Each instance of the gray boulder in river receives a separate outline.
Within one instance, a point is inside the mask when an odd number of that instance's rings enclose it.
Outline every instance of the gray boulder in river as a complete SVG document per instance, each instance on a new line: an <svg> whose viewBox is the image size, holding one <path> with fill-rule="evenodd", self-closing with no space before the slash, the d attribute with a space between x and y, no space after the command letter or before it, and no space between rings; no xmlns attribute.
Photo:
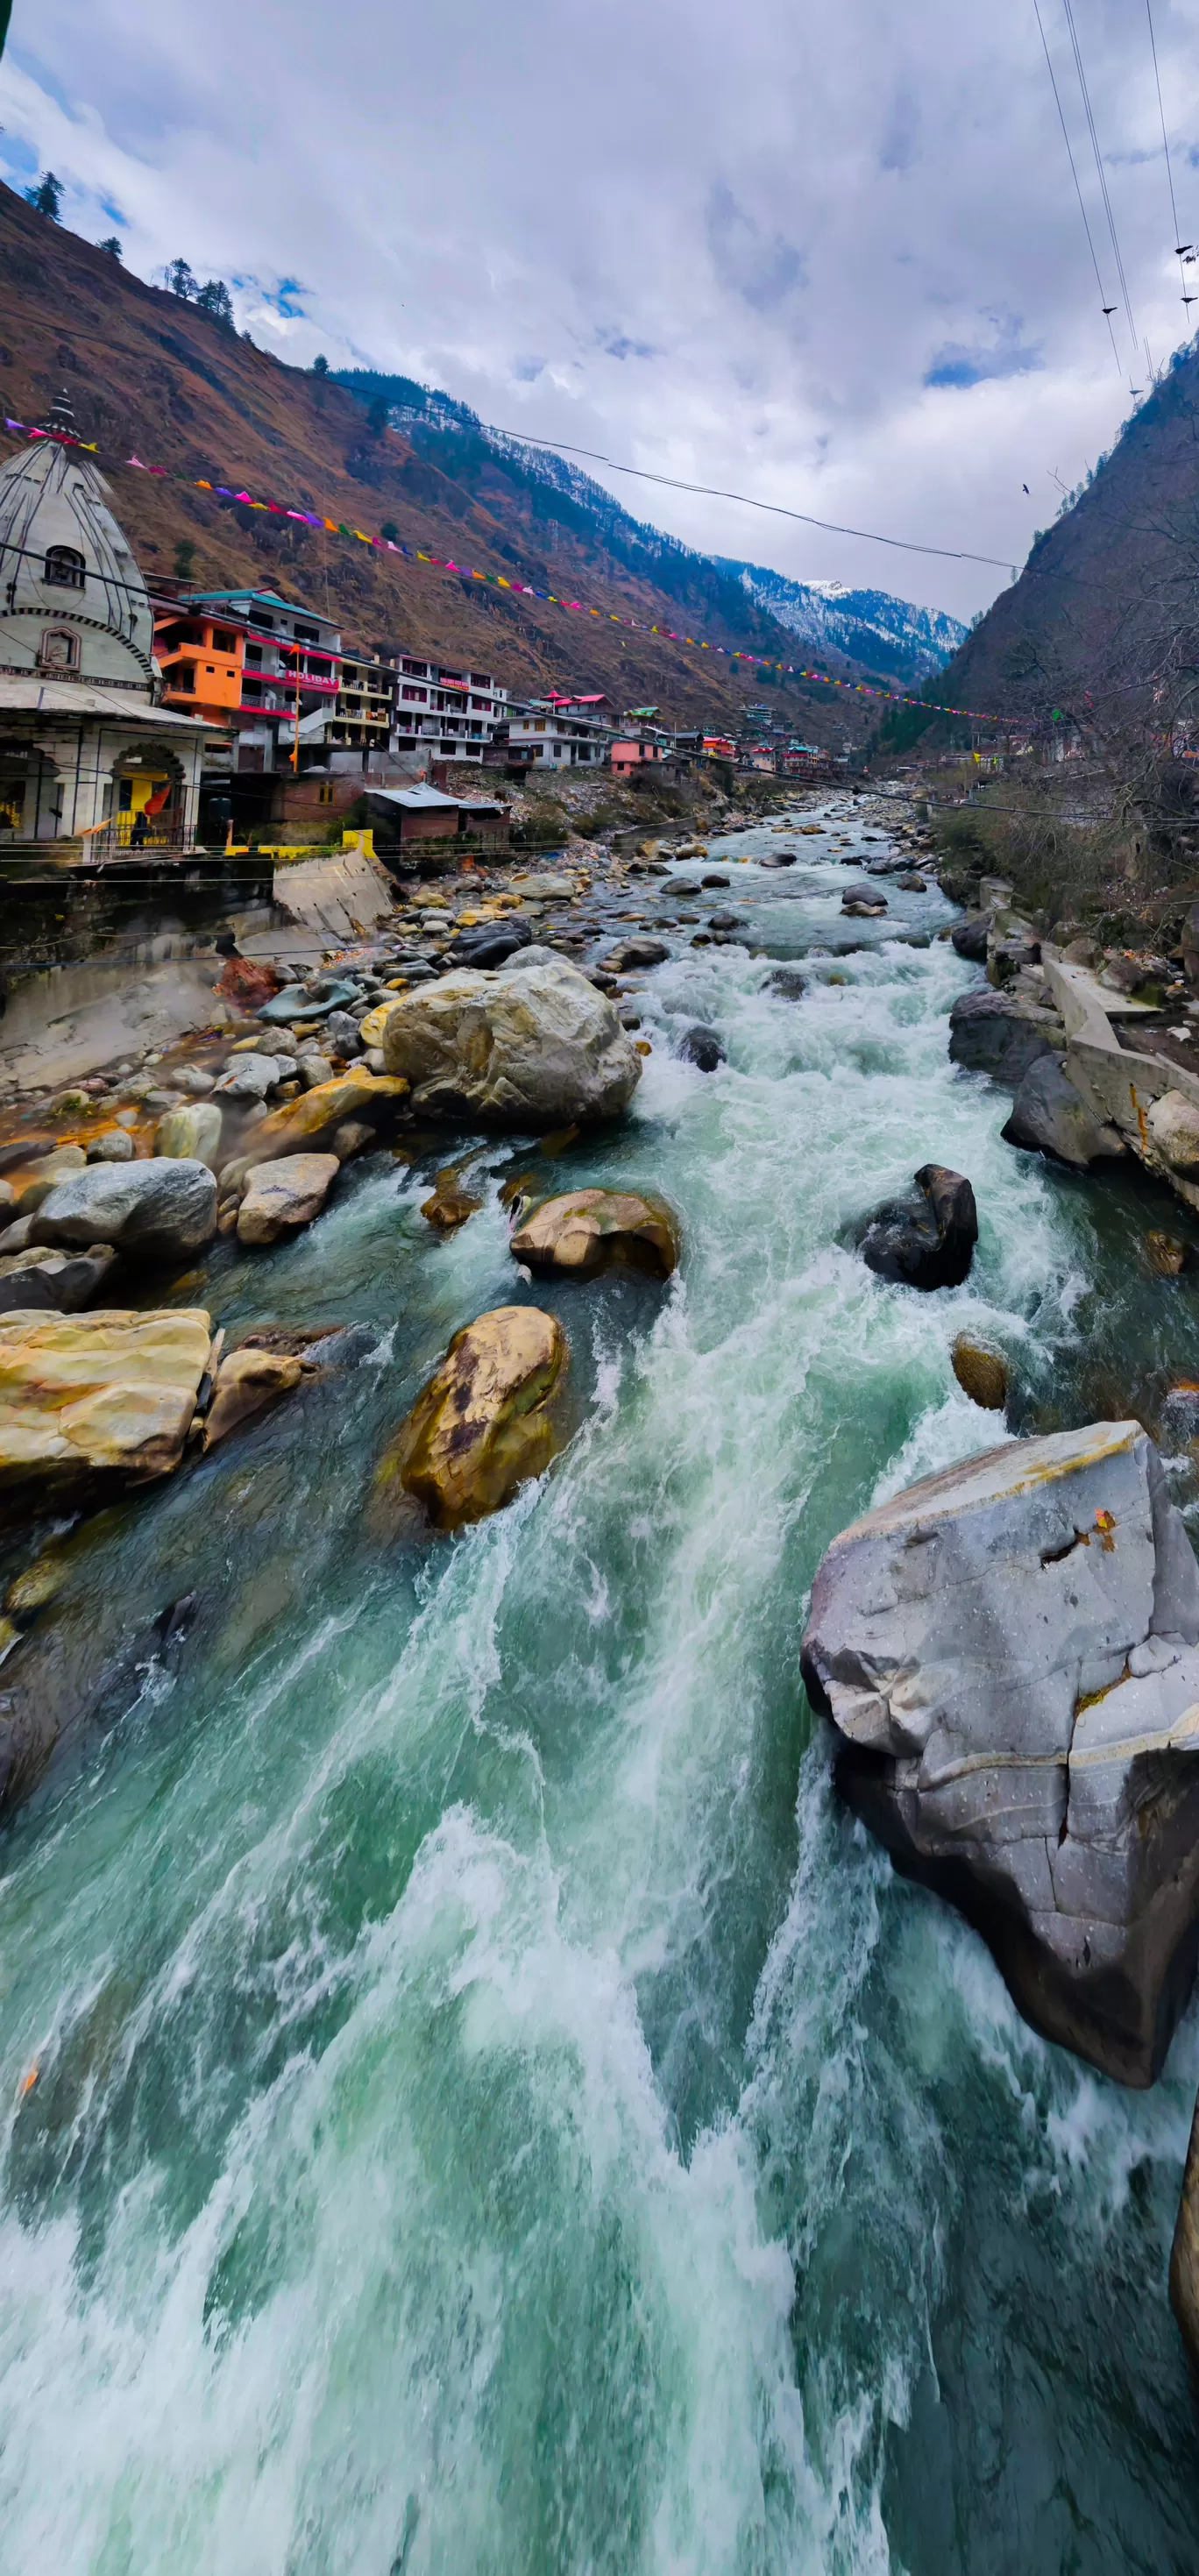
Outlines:
<svg viewBox="0 0 1199 2576"><path fill-rule="evenodd" d="M383 1040L388 1072L410 1080L412 1108L425 1114L506 1129L533 1129L609 1119L627 1108L641 1075L641 1060L614 1007L583 974L563 960L551 959L495 971L460 970L405 996L388 1018Z"/></svg>
<svg viewBox="0 0 1199 2576"><path fill-rule="evenodd" d="M1015 1091L1030 1065L1053 1049L1064 1050L1065 1032L1057 1012L985 986L959 995L950 1012L950 1060L968 1069L984 1072Z"/></svg>
<svg viewBox="0 0 1199 2576"><path fill-rule="evenodd" d="M213 1172L200 1160L157 1156L128 1163L97 1163L69 1175L51 1190L32 1218L31 1241L67 1250L103 1243L125 1253L163 1261L194 1254L210 1241L216 1229L217 1183Z"/></svg>
<svg viewBox="0 0 1199 2576"><path fill-rule="evenodd" d="M1098 1161L1125 1156L1128 1149L1116 1128L1095 1118L1068 1076L1058 1055L1048 1052L1037 1059L1024 1074L1002 1134L1005 1141L1022 1148L1041 1151L1083 1170Z"/></svg>
<svg viewBox="0 0 1199 2576"><path fill-rule="evenodd" d="M1199 1569L1152 1443L1139 1424L1123 1421L1005 1445L919 1483L861 1519L834 1541L817 1573L801 1665L811 1700L838 1728L837 1785L906 1873L949 1898L986 1938L1019 2009L1038 2030L1129 2086L1154 2082L1193 1982L1199 1938Z"/></svg>

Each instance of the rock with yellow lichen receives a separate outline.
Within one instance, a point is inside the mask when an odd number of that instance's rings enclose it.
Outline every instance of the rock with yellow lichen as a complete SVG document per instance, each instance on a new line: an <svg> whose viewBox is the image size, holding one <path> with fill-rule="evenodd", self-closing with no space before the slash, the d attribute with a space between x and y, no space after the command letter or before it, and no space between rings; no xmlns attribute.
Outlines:
<svg viewBox="0 0 1199 2576"><path fill-rule="evenodd" d="M510 1242L514 1257L536 1273L590 1277L598 1271L616 1265L630 1266L665 1280L677 1266L680 1250L678 1225L671 1211L660 1201L636 1194L586 1188L545 1200L522 1219Z"/></svg>
<svg viewBox="0 0 1199 2576"><path fill-rule="evenodd" d="M116 1481L163 1476L179 1464L208 1362L211 1339L210 1318L202 1309L102 1310L67 1317L20 1309L0 1317L0 1505L8 1514L67 1496L94 1478Z"/></svg>
<svg viewBox="0 0 1199 2576"><path fill-rule="evenodd" d="M551 1406L563 1383L569 1360L568 1345L557 1319L531 1306L504 1306L484 1314L454 1337L446 1356L385 1453L378 1472L376 1500L384 1509L405 1494L421 1506L434 1527L447 1532L492 1513L507 1503L522 1484L544 1472L559 1445Z"/></svg>

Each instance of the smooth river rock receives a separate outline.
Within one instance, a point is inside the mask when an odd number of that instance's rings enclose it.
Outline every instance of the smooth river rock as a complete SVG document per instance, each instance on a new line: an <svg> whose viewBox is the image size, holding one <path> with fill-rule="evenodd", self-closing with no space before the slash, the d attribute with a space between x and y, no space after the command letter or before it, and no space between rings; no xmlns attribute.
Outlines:
<svg viewBox="0 0 1199 2576"><path fill-rule="evenodd" d="M1126 1156L1128 1150L1116 1127L1096 1118L1068 1076L1059 1056L1051 1051L1038 1058L1024 1073L1009 1117L1001 1132L1004 1140L1019 1148L1038 1150L1079 1169L1088 1169L1097 1162Z"/></svg>
<svg viewBox="0 0 1199 2576"><path fill-rule="evenodd" d="M125 1164L94 1164L70 1175L50 1191L33 1218L31 1241L60 1248L86 1248L97 1243L110 1244L128 1256L163 1262L192 1255L210 1242L216 1227L217 1185L212 1171L200 1160L158 1156Z"/></svg>
<svg viewBox="0 0 1199 2576"><path fill-rule="evenodd" d="M1060 1053L1065 1043L1065 1032L1057 1012L989 987L974 989L958 997L950 1010L950 1059L967 1069L985 1072L1002 1085L1015 1090L1032 1063L1056 1048Z"/></svg>
<svg viewBox="0 0 1199 2576"><path fill-rule="evenodd" d="M1123 2083L1145 2087L1157 2077L1194 1978L1199 1926L1199 1569L1152 1443L1139 1424L1125 1421L1005 1445L911 1487L835 1539L817 1574L801 1662L810 1697L839 1729L838 1786L907 1873L948 1897L985 1936L1020 2010L1035 2027Z"/></svg>
<svg viewBox="0 0 1199 2576"><path fill-rule="evenodd" d="M158 1156L173 1159L199 1160L213 1170L219 1169L223 1120L221 1108L214 1102L197 1099L167 1113L159 1121L155 1133L155 1151Z"/></svg>
<svg viewBox="0 0 1199 2576"><path fill-rule="evenodd" d="M91 1303L106 1283L119 1257L110 1246L97 1244L80 1253L34 1247L0 1259L0 1311L44 1309L73 1314Z"/></svg>
<svg viewBox="0 0 1199 2576"><path fill-rule="evenodd" d="M253 1127L249 1150L222 1167L221 1184L223 1194L252 1168L272 1159L331 1146L335 1131L347 1121L363 1121L377 1132L387 1126L408 1095L409 1085L404 1079L374 1076L365 1066L356 1065L344 1075L315 1085L292 1101L265 1116Z"/></svg>
<svg viewBox="0 0 1199 2576"><path fill-rule="evenodd" d="M929 1292L962 1284L969 1272L978 1235L977 1215L973 1190L968 1178L949 1169L929 1163L915 1174L915 1193L909 1200L884 1203L868 1221L858 1241L865 1265L884 1278Z"/></svg>
<svg viewBox="0 0 1199 2576"><path fill-rule="evenodd" d="M611 1119L626 1108L640 1079L641 1061L611 1002L572 965L556 960L487 973L463 971L447 975L403 998L385 1027L384 1050L390 1073L411 1082L413 1108L426 1115L505 1129L547 1129Z"/></svg>
<svg viewBox="0 0 1199 2576"><path fill-rule="evenodd" d="M627 1265L665 1280L677 1266L680 1246L677 1221L664 1203L637 1195L587 1188L545 1200L526 1216L510 1240L512 1255L535 1273L588 1277L613 1265Z"/></svg>
<svg viewBox="0 0 1199 2576"><path fill-rule="evenodd" d="M107 1309L70 1317L19 1312L0 1319L0 1501L9 1508L56 1502L95 1474L142 1478L162 1475L178 1465L208 1361L211 1339L210 1317L202 1310L183 1308L140 1312Z"/></svg>
<svg viewBox="0 0 1199 2576"><path fill-rule="evenodd" d="M319 1214L341 1165L337 1154L303 1153L274 1159L253 1168L248 1176L237 1217L237 1238L244 1247L266 1247L311 1222Z"/></svg>
<svg viewBox="0 0 1199 2576"><path fill-rule="evenodd" d="M300 1356L244 1345L220 1360L212 1399L204 1424L203 1447L206 1452L244 1421L274 1403L299 1384L304 1368Z"/></svg>
<svg viewBox="0 0 1199 2576"><path fill-rule="evenodd" d="M486 1313L452 1339L447 1355L385 1453L377 1478L378 1496L386 1503L399 1487L421 1505L434 1527L449 1531L490 1514L508 1502L521 1484L545 1471L558 1445L549 1406L569 1363L568 1345L557 1319L533 1307L507 1306Z"/></svg>
<svg viewBox="0 0 1199 2576"><path fill-rule="evenodd" d="M696 1024L684 1031L678 1041L676 1051L679 1058L705 1074L716 1070L727 1061L723 1044L717 1032L703 1024Z"/></svg>

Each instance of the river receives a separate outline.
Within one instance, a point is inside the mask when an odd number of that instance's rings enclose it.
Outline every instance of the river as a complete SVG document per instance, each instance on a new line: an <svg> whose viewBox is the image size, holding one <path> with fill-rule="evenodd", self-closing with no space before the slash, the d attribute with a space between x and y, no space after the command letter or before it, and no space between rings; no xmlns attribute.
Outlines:
<svg viewBox="0 0 1199 2576"><path fill-rule="evenodd" d="M1029 1427L1199 1356L1195 1285L1147 1280L1135 1244L1163 1207L1145 1183L1075 1180L1001 1142L1006 1097L947 1061L947 1010L976 969L891 935L951 918L940 894L898 895L852 957L814 957L800 1003L769 994L764 963L844 939L836 805L788 875L753 864L778 842L767 826L727 849L753 947L687 949L642 981L646 1077L622 1132L554 1158L483 1144L484 1208L444 1243L418 1215L429 1172L370 1157L322 1221L265 1265L220 1247L202 1295L220 1317L354 1325L301 1397L75 1540L64 1633L132 1626L194 1592L196 1622L179 1657L148 1655L0 1847L0 2039L9 2093L0 2196L0 2564L16 2576L958 2576L1199 2570L1199 2445L1164 2277L1199 2061L1194 2006L1152 2093L1126 2094L1039 2040L1018 2018L982 1944L944 1904L906 1885L830 1794L828 1735L808 1718L797 1671L807 1589L828 1539L870 1502L996 1437L951 1376L949 1343L968 1324L1012 1353ZM576 1427L551 1474L452 1544L384 1549L366 1511L373 1461L456 1328L517 1295L554 1307L570 1337ZM681 1214L685 1258L668 1290L629 1278L534 1292L515 1277L499 1186L516 1171L661 1189ZM968 1284L928 1298L872 1278L844 1239L853 1219L932 1158L971 1175L982 1235ZM706 1077L671 1056L668 1032L698 1018L720 1029L729 1063ZM642 909L674 912L668 879Z"/></svg>

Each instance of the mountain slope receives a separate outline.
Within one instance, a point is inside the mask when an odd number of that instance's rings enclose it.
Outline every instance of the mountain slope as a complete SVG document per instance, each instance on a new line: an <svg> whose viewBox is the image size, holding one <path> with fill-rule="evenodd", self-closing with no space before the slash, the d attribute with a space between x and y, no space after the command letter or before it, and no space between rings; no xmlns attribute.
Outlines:
<svg viewBox="0 0 1199 2576"><path fill-rule="evenodd" d="M920 608L880 589L852 589L835 581L800 583L761 565L718 558L724 568L736 575L750 596L807 646L845 656L848 662L913 682L944 668L964 643L969 629L946 613Z"/></svg>
<svg viewBox="0 0 1199 2576"><path fill-rule="evenodd" d="M946 674L945 695L1036 725L1052 721L1055 709L1113 737L1185 717L1197 697L1194 674L1199 662L1199 360L1194 346L1177 354L1166 374L1124 427L1115 447L1068 509L1035 540L1019 580L1002 594L968 637Z"/></svg>
<svg viewBox="0 0 1199 2576"><path fill-rule="evenodd" d="M834 673L857 677L869 671L916 680L944 666L965 637L966 628L946 615L918 608L879 590L850 591L835 583L800 584L766 567L704 555L635 517L574 462L486 424L463 403L405 376L342 369L336 378L366 406L378 406L420 453L494 507L502 496L505 519L521 518L531 533L562 526L588 554L594 549L663 590L690 619L719 620L724 633L748 641L753 605L826 660Z"/></svg>
<svg viewBox="0 0 1199 2576"><path fill-rule="evenodd" d="M571 515L566 494L539 518L525 483L499 458L453 475L400 431L374 429L359 400L338 383L284 365L189 304L132 276L110 257L39 215L0 185L0 385L5 413L26 424L43 421L61 385L71 394L81 437L96 441L115 507L148 576L172 574L181 540L194 550L188 578L216 587L254 580L337 616L349 640L393 650L400 646L493 669L517 691L588 687L607 692L618 708L652 699L672 721L735 725L747 694L761 695L763 674L741 674L721 657L607 623L608 614L672 628L683 622L671 540L647 541L635 558ZM402 542L592 604L602 614L587 618L367 548L169 480L171 474L221 483L371 530L392 529ZM792 639L725 575L699 558L688 631L783 660L793 658ZM834 743L865 730L865 710L816 687L779 690L789 721L811 738ZM132 455L168 470L163 480L124 465Z"/></svg>

